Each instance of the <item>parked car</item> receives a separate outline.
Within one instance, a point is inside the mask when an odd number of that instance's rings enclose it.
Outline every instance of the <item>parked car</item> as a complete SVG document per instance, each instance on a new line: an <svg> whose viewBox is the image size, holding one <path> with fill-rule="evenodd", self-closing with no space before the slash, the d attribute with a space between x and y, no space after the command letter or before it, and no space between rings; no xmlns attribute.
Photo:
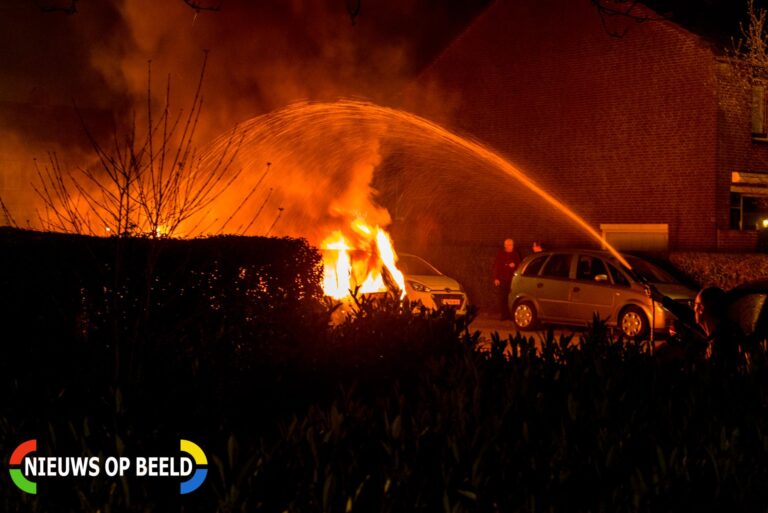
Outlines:
<svg viewBox="0 0 768 513"><path fill-rule="evenodd" d="M423 259L415 255L398 253L397 267L403 272L406 286L406 295L410 301L415 302L420 301L426 308L437 309L444 307L453 308L459 316L466 314L468 305L468 298L463 288L456 280L445 275Z"/></svg>
<svg viewBox="0 0 768 513"><path fill-rule="evenodd" d="M657 266L637 257L622 254L632 268L625 267L607 251L583 250L542 252L531 255L523 261L513 276L509 297L510 310L516 327L520 330L529 330L545 324L584 325L592 321L595 312L612 327L617 327L625 336L639 338L649 336L651 323L655 324L653 331L666 334L673 321L673 316L652 300L646 292L645 282L653 284L663 294L692 306L697 292L681 284L667 272Z"/></svg>

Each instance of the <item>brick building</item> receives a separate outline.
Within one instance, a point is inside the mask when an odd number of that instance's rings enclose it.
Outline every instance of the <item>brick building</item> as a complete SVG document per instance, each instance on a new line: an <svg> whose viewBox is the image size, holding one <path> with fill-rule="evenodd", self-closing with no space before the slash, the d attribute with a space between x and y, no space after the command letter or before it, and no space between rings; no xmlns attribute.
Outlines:
<svg viewBox="0 0 768 513"><path fill-rule="evenodd" d="M436 119L493 147L624 249L751 250L757 246L757 227L768 217L768 145L762 90L743 87L715 44L668 21L637 23L626 18L607 21L626 24L623 38L611 37L590 0L498 0L477 18L422 74L409 93L409 108L426 117ZM551 207L528 208L539 201L515 182L479 164L440 188L462 200L438 203L429 209L390 207L407 213L396 217L414 247L437 241L449 244L461 242L487 243L511 235L523 241L542 238L550 247L592 243L568 221L554 221ZM420 203L419 191L430 188L426 178L411 177L411 202ZM485 184L468 193L468 183Z"/></svg>

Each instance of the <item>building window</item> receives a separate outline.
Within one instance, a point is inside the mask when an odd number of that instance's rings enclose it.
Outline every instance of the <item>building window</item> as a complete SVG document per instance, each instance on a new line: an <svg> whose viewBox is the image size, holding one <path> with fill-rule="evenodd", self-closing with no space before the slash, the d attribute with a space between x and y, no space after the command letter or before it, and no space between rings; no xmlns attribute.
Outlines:
<svg viewBox="0 0 768 513"><path fill-rule="evenodd" d="M738 193L731 192L730 197L730 221L729 226L731 230L740 230L742 225L741 220L742 202L741 204L742 195Z"/></svg>
<svg viewBox="0 0 768 513"><path fill-rule="evenodd" d="M752 230L768 228L768 174L753 172L733 172L732 177L730 203L730 228L734 230Z"/></svg>
<svg viewBox="0 0 768 513"><path fill-rule="evenodd" d="M736 230L752 230L768 228L768 196L751 196L738 193L731 193L731 217L730 228Z"/></svg>

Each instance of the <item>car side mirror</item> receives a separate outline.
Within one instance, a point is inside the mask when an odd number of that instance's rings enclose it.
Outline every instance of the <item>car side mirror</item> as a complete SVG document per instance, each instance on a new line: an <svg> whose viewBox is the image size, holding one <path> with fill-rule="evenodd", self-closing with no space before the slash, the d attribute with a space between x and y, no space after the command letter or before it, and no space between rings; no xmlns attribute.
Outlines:
<svg viewBox="0 0 768 513"><path fill-rule="evenodd" d="M597 282L607 282L608 280L608 276L605 274L597 274L596 276L595 274L594 280Z"/></svg>

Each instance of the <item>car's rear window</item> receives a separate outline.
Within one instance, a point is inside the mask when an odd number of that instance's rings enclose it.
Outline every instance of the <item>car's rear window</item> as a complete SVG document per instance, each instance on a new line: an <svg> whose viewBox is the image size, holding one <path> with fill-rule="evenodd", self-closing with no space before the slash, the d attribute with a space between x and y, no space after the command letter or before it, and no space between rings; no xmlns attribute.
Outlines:
<svg viewBox="0 0 768 513"><path fill-rule="evenodd" d="M541 275L547 277L568 278L570 273L570 268L572 259L572 255L568 254L552 254L543 269Z"/></svg>
<svg viewBox="0 0 768 513"><path fill-rule="evenodd" d="M548 255L543 255L535 258L528 263L523 272L523 276L534 276L538 274L542 266L547 259Z"/></svg>

